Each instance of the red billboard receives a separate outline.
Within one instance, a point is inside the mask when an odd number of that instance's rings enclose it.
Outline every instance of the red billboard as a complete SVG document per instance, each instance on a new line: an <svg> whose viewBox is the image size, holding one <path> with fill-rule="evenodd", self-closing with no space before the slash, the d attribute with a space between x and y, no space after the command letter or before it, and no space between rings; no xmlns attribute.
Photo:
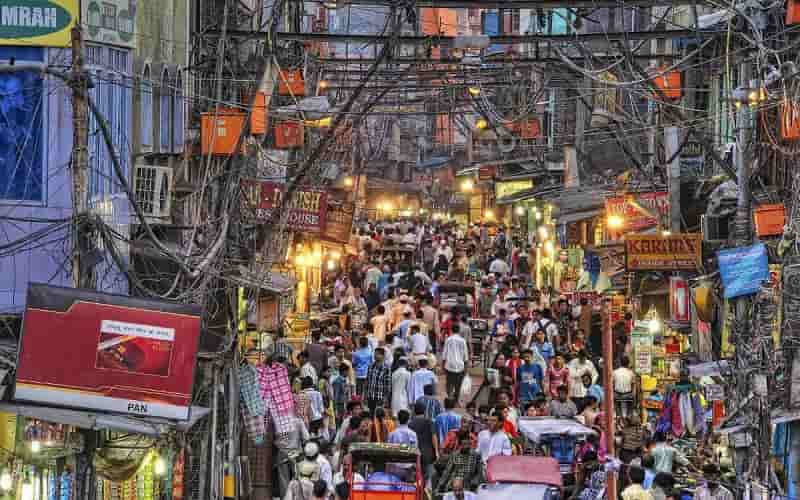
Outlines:
<svg viewBox="0 0 800 500"><path fill-rule="evenodd" d="M181 420L188 420L201 324L201 314L199 306L105 294L93 291L32 284L29 288L18 359L14 399L60 406Z"/></svg>
<svg viewBox="0 0 800 500"><path fill-rule="evenodd" d="M605 201L606 217L615 216L620 216L623 222L625 231L636 231L661 225L666 228L669 215L669 192L646 192L608 198Z"/></svg>
<svg viewBox="0 0 800 500"><path fill-rule="evenodd" d="M328 206L327 201L327 192L323 189L308 187L298 187L294 192L290 206L287 222L287 226L297 231L304 231L318 233L322 231L325 225ZM277 183L254 180L247 180L242 182L243 192L243 212L247 218L255 219L261 222L277 222L276 209L280 207L285 191L285 186Z"/></svg>

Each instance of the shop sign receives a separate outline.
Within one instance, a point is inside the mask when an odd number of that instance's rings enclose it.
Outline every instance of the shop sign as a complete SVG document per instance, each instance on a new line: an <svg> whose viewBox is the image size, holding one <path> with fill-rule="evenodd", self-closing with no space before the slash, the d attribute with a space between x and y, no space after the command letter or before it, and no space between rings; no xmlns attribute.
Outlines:
<svg viewBox="0 0 800 500"><path fill-rule="evenodd" d="M667 236L657 235L634 234L626 235L625 239L626 253L626 266L628 271L658 271L695 270L700 266L702 250L702 235L695 233L681 233Z"/></svg>
<svg viewBox="0 0 800 500"><path fill-rule="evenodd" d="M329 200L326 216L325 226L322 235L324 239L341 243L349 243L355 210L355 203L347 200L347 193L341 192L335 196L335 200Z"/></svg>
<svg viewBox="0 0 800 500"><path fill-rule="evenodd" d="M650 375L652 372L652 354L648 347L643 346L636 349L635 364L635 372L640 375Z"/></svg>
<svg viewBox="0 0 800 500"><path fill-rule="evenodd" d="M690 294L687 281L685 278L673 276L670 279L669 297L670 295L670 320L677 323L690 323Z"/></svg>
<svg viewBox="0 0 800 500"><path fill-rule="evenodd" d="M510 196L525 190L533 188L533 180L518 180L516 181L500 181L495 183L495 196L497 200L505 197Z"/></svg>
<svg viewBox="0 0 800 500"><path fill-rule="evenodd" d="M666 222L669 216L669 192L660 191L658 192L648 192L608 198L605 201L605 207L606 217L614 215L621 217L623 221L625 231L639 231L643 229L653 227Z"/></svg>
<svg viewBox="0 0 800 500"><path fill-rule="evenodd" d="M496 171L496 166L492 165L487 166L483 166L479 168L478 175L478 181L488 181L493 179L495 175Z"/></svg>
<svg viewBox="0 0 800 500"><path fill-rule="evenodd" d="M136 6L137 0L84 0L82 12L86 27L85 36L87 41L132 48L136 48ZM161 49L162 57L169 58L171 40L161 39ZM169 38L169 32L164 35Z"/></svg>
<svg viewBox="0 0 800 500"><path fill-rule="evenodd" d="M318 233L322 231L325 225L328 206L327 201L327 192L321 189L308 187L300 187L295 190L290 203L288 217L286 223L291 230ZM266 223L278 223L278 211L281 207L286 187L273 182L247 180L242 182L243 194L243 212L247 218Z"/></svg>
<svg viewBox="0 0 800 500"><path fill-rule="evenodd" d="M706 399L710 401L725 401L725 395L723 386L718 384L705 385Z"/></svg>
<svg viewBox="0 0 800 500"><path fill-rule="evenodd" d="M201 310L199 306L100 293L93 291L32 284L28 291L14 393L15 400L43 403L48 405L181 420L188 420L201 325ZM54 342L58 342L65 348L53 349Z"/></svg>
<svg viewBox="0 0 800 500"><path fill-rule="evenodd" d="M0 6L0 45L56 47L69 47L71 43L71 31L78 17L79 7L78 0L6 0Z"/></svg>
<svg viewBox="0 0 800 500"><path fill-rule="evenodd" d="M760 290L764 281L769 281L770 277L766 247L763 243L750 246L723 250L717 252L721 277L724 290L724 298L728 299L744 295L755 294Z"/></svg>

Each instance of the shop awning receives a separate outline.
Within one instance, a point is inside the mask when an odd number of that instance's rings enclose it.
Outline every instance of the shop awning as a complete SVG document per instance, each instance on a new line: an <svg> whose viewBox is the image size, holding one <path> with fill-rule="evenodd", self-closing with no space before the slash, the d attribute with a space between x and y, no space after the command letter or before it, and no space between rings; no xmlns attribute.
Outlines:
<svg viewBox="0 0 800 500"><path fill-rule="evenodd" d="M555 214L555 217L559 225L564 224L568 224L585 220L594 218L600 215L601 211L599 210L591 210L587 211L574 212L563 214Z"/></svg>
<svg viewBox="0 0 800 500"><path fill-rule="evenodd" d="M202 407L192 406L190 410L190 417L188 421L183 422L154 418L140 418L109 414L34 405L11 403L0 403L0 412L4 412L41 420L48 422L74 426L86 429L101 430L113 430L125 432L131 432L151 436L159 436L173 430L184 432L188 430L201 419L210 413L210 409Z"/></svg>
<svg viewBox="0 0 800 500"><path fill-rule="evenodd" d="M280 295L291 292L294 288L296 281L292 276L283 273L271 272L263 274L257 274L244 266L239 266L239 276L229 276L225 278L242 286L261 289Z"/></svg>

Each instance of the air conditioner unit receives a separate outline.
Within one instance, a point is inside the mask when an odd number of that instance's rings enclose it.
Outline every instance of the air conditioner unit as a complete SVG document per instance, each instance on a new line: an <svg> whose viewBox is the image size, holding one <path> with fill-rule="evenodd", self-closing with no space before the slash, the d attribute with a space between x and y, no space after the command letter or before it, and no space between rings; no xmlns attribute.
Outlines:
<svg viewBox="0 0 800 500"><path fill-rule="evenodd" d="M136 200L145 216L160 219L170 218L171 210L173 169L169 167L139 165L135 167L134 188Z"/></svg>
<svg viewBox="0 0 800 500"><path fill-rule="evenodd" d="M706 215L701 215L701 231L704 239L708 241L721 240L727 240L729 236L730 232L729 224L730 220L730 216Z"/></svg>

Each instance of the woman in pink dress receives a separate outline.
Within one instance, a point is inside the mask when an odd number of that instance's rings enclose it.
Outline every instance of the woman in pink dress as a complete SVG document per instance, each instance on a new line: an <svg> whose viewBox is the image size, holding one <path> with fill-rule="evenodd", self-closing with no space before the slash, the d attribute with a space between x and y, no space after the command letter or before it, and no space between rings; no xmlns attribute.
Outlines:
<svg viewBox="0 0 800 500"><path fill-rule="evenodd" d="M567 385L568 390L569 378L569 370L565 363L564 359L562 355L556 355L552 364L548 369L549 389L550 396L553 398L558 398L558 388L562 385Z"/></svg>

